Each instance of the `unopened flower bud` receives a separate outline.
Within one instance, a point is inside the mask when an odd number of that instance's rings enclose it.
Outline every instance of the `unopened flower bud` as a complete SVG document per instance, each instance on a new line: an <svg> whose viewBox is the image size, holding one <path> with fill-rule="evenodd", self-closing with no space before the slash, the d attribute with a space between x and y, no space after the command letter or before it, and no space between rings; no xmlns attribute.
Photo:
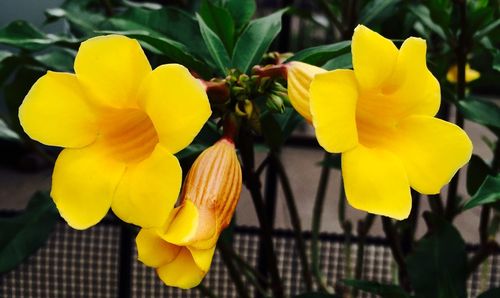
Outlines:
<svg viewBox="0 0 500 298"><path fill-rule="evenodd" d="M149 266L156 267L159 276L165 284L182 288L191 288L199 284L209 269L218 238L223 229L229 225L240 196L242 181L241 169L233 141L227 138L223 138L207 149L198 157L188 173L183 187L181 204L172 213L170 218L162 229L142 229L136 239L138 250L139 260Z"/></svg>
<svg viewBox="0 0 500 298"><path fill-rule="evenodd" d="M271 111L276 112L283 113L285 109L284 103L283 99L279 96L273 93L269 95L266 101L266 105Z"/></svg>
<svg viewBox="0 0 500 298"><path fill-rule="evenodd" d="M294 61L287 64L288 73L287 73L288 95L290 102L297 112L310 122L312 122L312 117L309 104L309 88L314 76L320 73L327 72L324 69L301 62Z"/></svg>

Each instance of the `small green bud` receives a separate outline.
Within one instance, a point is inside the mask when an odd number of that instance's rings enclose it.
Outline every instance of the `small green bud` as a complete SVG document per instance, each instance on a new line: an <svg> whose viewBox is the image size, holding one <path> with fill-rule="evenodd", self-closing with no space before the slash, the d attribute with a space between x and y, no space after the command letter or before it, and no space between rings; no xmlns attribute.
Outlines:
<svg viewBox="0 0 500 298"><path fill-rule="evenodd" d="M283 113L285 109L285 106L282 98L279 96L275 94L271 93L267 99L266 101L266 105L270 111L275 112Z"/></svg>

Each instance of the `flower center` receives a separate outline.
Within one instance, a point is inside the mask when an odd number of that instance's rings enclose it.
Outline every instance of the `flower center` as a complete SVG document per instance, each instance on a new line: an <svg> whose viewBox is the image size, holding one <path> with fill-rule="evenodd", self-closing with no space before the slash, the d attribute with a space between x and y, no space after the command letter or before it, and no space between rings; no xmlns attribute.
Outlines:
<svg viewBox="0 0 500 298"><path fill-rule="evenodd" d="M356 109L356 120L359 142L366 147L376 147L388 142L392 138L398 119L394 104L388 95L378 92L371 91L360 94Z"/></svg>
<svg viewBox="0 0 500 298"><path fill-rule="evenodd" d="M103 118L101 134L105 145L113 157L121 161L129 163L138 162L148 157L152 152L158 142L158 136L151 120L146 113L138 109L125 109L111 112Z"/></svg>

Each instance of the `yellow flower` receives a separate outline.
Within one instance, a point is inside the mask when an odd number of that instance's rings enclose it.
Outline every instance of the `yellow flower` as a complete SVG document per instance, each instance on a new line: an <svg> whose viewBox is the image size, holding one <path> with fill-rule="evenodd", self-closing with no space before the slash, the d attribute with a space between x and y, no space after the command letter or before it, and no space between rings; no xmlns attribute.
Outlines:
<svg viewBox="0 0 500 298"><path fill-rule="evenodd" d="M465 81L468 82L474 81L480 77L480 73L477 71L471 68L469 64L466 64L465 73ZM452 83L456 83L458 78L457 71L457 65L452 65L449 69L446 77L448 81Z"/></svg>
<svg viewBox="0 0 500 298"><path fill-rule="evenodd" d="M142 229L136 239L138 251L138 259L148 266L155 267L159 276L165 284L186 289L198 285L209 270L217 241L221 231L229 225L240 195L242 181L240 165L235 150L234 144L231 140L224 138L203 152L196 160L189 172L184 185L181 204L171 214L170 220L162 229Z"/></svg>
<svg viewBox="0 0 500 298"><path fill-rule="evenodd" d="M411 208L410 187L424 194L436 194L471 157L472 144L465 132L457 126L434 117L440 105L440 87L438 82L426 67L426 41L412 37L406 39L399 50L391 41L361 25L355 29L352 41L353 70L337 70L316 75L310 87L312 117L318 141L329 152L342 153L342 171L347 199L354 208L402 220L408 216Z"/></svg>
<svg viewBox="0 0 500 298"><path fill-rule="evenodd" d="M312 122L312 118L309 105L309 87L315 75L326 72L324 69L298 61L293 61L287 64L287 80L288 96L292 105L297 112L305 118L308 122Z"/></svg>
<svg viewBox="0 0 500 298"><path fill-rule="evenodd" d="M209 103L203 87L200 82L192 77L187 69L177 64L162 65L153 70L138 42L123 36L110 35L89 39L81 44L74 64L75 74L49 72L36 82L27 95L19 110L19 118L25 131L31 138L48 145L64 147L56 162L53 174L51 195L62 217L75 229L85 229L99 222L111 208L122 220L145 227L161 226L167 219L176 202L181 185L181 168L174 154L190 143L211 114Z"/></svg>

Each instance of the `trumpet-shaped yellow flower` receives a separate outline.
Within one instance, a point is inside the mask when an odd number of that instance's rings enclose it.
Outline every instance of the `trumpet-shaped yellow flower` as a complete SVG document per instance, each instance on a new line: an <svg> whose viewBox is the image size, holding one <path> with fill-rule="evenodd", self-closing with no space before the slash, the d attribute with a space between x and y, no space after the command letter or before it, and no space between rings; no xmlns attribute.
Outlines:
<svg viewBox="0 0 500 298"><path fill-rule="evenodd" d="M468 82L474 81L480 77L480 73L477 71L471 68L469 64L466 64L465 71L465 81ZM458 70L457 65L452 65L449 69L446 77L448 81L452 83L456 83L458 79Z"/></svg>
<svg viewBox="0 0 500 298"><path fill-rule="evenodd" d="M389 40L361 25L355 29L352 41L353 70L336 70L316 75L310 86L310 107L317 138L322 147L330 152L342 153L342 170L347 199L354 208L402 220L408 216L411 208L410 187L424 194L436 194L471 157L472 144L465 132L457 126L434 117L440 105L440 85L426 66L426 41L412 37L405 40L399 49Z"/></svg>
<svg viewBox="0 0 500 298"><path fill-rule="evenodd" d="M173 211L167 224L162 229L142 229L136 239L139 260L148 266L155 267L159 276L165 284L186 289L198 285L209 270L217 241L221 231L229 225L240 195L242 181L241 170L233 142L224 138L203 152L196 160L189 172L183 188L181 205Z"/></svg>
<svg viewBox="0 0 500 298"><path fill-rule="evenodd" d="M163 65L153 70L138 42L123 36L111 35L89 39L81 44L74 64L75 74L48 72L35 83L25 98L19 110L19 118L25 131L31 138L48 145L64 147L56 162L53 174L51 195L62 217L74 228L85 229L99 222L111 208L123 220L140 226L153 227L161 226L167 219L176 202L181 185L181 168L174 154L190 143L211 114L209 103L203 87L183 66L175 64Z"/></svg>
<svg viewBox="0 0 500 298"><path fill-rule="evenodd" d="M310 123L312 122L312 118L310 110L309 97L309 87L314 77L318 74L326 72L326 70L316 66L297 61L293 61L287 64L287 82L288 96L292 105L296 111L306 119Z"/></svg>

